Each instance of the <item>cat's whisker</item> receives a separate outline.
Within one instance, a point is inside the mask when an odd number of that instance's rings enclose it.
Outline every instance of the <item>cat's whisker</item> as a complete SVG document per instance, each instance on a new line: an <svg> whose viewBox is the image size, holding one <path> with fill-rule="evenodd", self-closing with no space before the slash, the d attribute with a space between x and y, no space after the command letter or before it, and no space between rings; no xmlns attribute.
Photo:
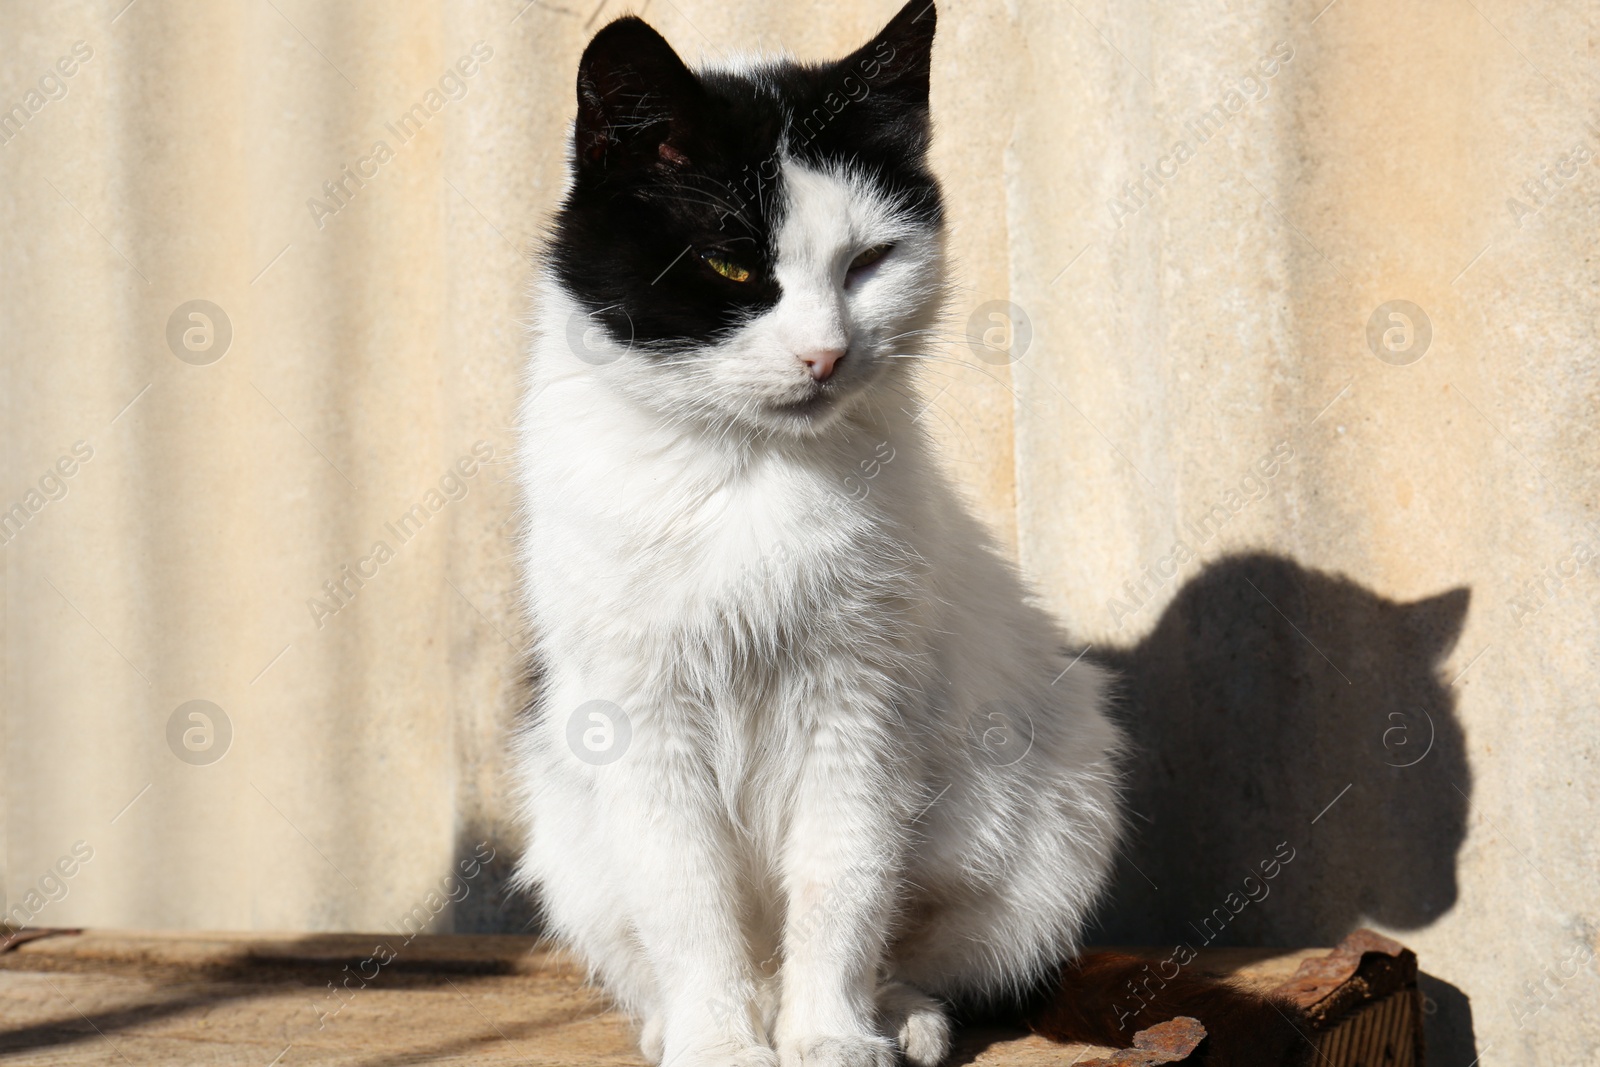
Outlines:
<svg viewBox="0 0 1600 1067"><path fill-rule="evenodd" d="M981 365L948 357L921 355L904 354L886 356L886 358L901 360L922 367L928 368L928 373L935 373L935 368L952 367L968 371L975 371L999 386L1010 396L1020 402L1026 404L1026 399L1011 384Z"/></svg>

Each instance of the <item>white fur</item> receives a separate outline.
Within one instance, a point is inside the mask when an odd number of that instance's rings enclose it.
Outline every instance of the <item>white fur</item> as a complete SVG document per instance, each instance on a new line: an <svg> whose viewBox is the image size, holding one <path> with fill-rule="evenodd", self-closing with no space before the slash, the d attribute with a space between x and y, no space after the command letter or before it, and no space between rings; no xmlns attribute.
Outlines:
<svg viewBox="0 0 1600 1067"><path fill-rule="evenodd" d="M611 363L577 359L566 342L576 304L551 277L542 275L518 466L527 510L525 603L545 674L537 710L519 738L518 776L529 839L519 876L540 888L551 930L585 958L604 987L641 1022L646 1055L669 1064L889 1065L897 1044L914 1064L938 1063L949 1046L942 1001L1010 992L1068 953L1106 877L1119 823L1113 762L1119 737L1104 713L1104 675L1076 655L933 463L909 380L910 359L936 324L943 284L942 234L912 222L863 181L784 162L787 209L777 240L781 302L721 345L673 359L616 346ZM597 698L624 709L632 738L621 758L596 766L568 747L569 718ZM833 405L805 415L773 408L806 396L811 382L796 352L848 343ZM846 265L863 248L891 241L896 247L867 277L846 279Z"/></svg>

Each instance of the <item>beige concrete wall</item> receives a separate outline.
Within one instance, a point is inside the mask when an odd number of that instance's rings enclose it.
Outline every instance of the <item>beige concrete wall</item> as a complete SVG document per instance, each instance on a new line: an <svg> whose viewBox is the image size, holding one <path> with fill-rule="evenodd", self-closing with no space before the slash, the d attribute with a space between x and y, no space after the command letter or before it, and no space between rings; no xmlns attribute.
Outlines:
<svg viewBox="0 0 1600 1067"><path fill-rule="evenodd" d="M1150 941L1185 939L1281 841L1297 851L1269 897L1236 913L1219 936L1238 943L1330 941L1358 922L1395 932L1423 955L1439 1064L1578 1063L1597 1044L1595 967L1561 978L1598 946L1596 568L1596 225L1600 218L1600 63L1593 12L1549 3L1065 4L943 4L933 99L961 296L927 390L950 466L1062 616L1126 673L1124 712L1142 749L1129 772L1138 828L1101 934ZM517 701L507 470L527 253L556 197L573 67L588 33L622 6L534 2L219 4L120 1L0 8L0 107L38 107L0 150L5 459L0 506L38 504L5 552L4 889L41 924L317 929L390 927L431 911L429 892L481 840L509 855L498 733ZM820 58L853 48L894 6L657 2L645 13L691 57L760 47ZM529 912L501 893L499 862L436 927L516 929ZM1424 309L1432 340L1403 354L1368 345L1368 318L1396 299ZM1012 361L979 360L963 335L993 326L991 301L1014 301L1032 330ZM233 332L225 352L188 350L168 320L194 299L221 307ZM384 541L393 552L345 606L319 616L307 603ZM465 56L459 90L404 144L389 129ZM233 736L191 734L172 718L194 699L220 707ZM373 175L334 213L307 208L348 165ZM94 853L47 901L50 869L79 842ZM456 483L449 473L480 441L495 457ZM421 503L427 521L403 541L387 526ZM1187 124L1216 104L1223 120L1202 143ZM80 40L88 56L28 97ZM1143 164L1172 175L1134 199ZM363 164L380 138L394 156Z"/></svg>

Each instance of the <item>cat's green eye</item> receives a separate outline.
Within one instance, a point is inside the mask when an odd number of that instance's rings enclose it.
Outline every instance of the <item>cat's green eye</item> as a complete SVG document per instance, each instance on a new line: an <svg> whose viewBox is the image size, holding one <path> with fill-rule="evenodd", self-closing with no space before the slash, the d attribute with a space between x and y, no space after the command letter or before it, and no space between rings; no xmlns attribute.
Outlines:
<svg viewBox="0 0 1600 1067"><path fill-rule="evenodd" d="M732 281L742 283L748 281L751 276L750 270L724 257L713 254L707 254L702 257L705 263L718 274Z"/></svg>
<svg viewBox="0 0 1600 1067"><path fill-rule="evenodd" d="M869 248L860 253L851 261L849 269L853 271L871 265L884 257L892 248L892 244L881 244Z"/></svg>

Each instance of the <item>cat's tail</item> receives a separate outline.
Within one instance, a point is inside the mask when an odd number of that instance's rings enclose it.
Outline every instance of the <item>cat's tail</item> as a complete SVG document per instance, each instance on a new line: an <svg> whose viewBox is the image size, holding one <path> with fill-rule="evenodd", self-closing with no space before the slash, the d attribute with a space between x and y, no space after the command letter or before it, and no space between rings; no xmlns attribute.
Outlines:
<svg viewBox="0 0 1600 1067"><path fill-rule="evenodd" d="M1298 1067L1310 1063L1314 1048L1305 1035L1310 1029L1300 1008L1284 997L1252 990L1228 980L1186 970L1169 961L1165 967L1148 959L1112 952L1093 952L1063 964L1056 982L1031 1003L1026 1021L1037 1034L1059 1042L1078 1042L1124 1049L1135 1046L1135 1034L1182 1016L1198 1020L1206 1033L1184 1062L1211 1067ZM1169 1027L1137 1043L1142 1048L1183 1030Z"/></svg>

